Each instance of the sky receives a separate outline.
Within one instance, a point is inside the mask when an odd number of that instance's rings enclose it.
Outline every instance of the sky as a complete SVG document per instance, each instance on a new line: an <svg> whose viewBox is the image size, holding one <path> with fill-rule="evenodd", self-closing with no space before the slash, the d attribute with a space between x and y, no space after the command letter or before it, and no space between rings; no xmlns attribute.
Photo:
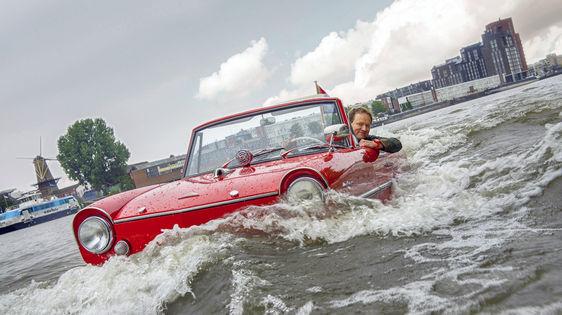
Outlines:
<svg viewBox="0 0 562 315"><path fill-rule="evenodd" d="M154 160L186 153L190 133L195 126L215 118L284 100L313 94L315 79L330 95L340 97L345 105L368 100L388 90L431 78L431 67L459 54L460 48L480 41L485 25L500 18L512 17L516 31L520 34L528 63L536 62L552 52L562 54L562 5L559 0L522 0L500 1L468 0L438 0L262 1L258 0L238 1L162 1L128 0L120 1L0 0L0 190L12 188L27 191L36 180L31 160L17 158L38 156L40 139L43 157L57 157L57 141L75 121L87 118L103 118L114 130L117 139L125 144L131 153L129 164ZM49 164L55 177L61 177L59 187L71 184L56 161Z"/></svg>

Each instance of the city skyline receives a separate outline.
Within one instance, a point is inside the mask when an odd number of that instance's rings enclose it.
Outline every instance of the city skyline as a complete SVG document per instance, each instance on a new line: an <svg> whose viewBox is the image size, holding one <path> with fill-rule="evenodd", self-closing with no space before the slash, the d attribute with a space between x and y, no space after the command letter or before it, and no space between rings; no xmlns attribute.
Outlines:
<svg viewBox="0 0 562 315"><path fill-rule="evenodd" d="M1 5L2 37L6 48L3 52L0 97L2 112L1 139L6 151L0 161L1 173L0 190L12 188L28 191L35 182L33 164L15 157L37 155L39 138L43 137L43 150L46 157L56 157L56 141L75 120L84 118L103 117L114 130L117 136L131 151L130 163L160 159L171 154L185 154L190 129L206 120L278 100L312 94L315 79L332 95L340 97L347 104L372 98L388 89L429 78L428 69L457 52L460 47L474 41L482 33L482 26L501 17L512 16L530 64L553 52L562 53L562 15L556 1L546 1L536 4L530 1L504 2L491 8L483 1L423 2L400 0L374 4L364 1L347 3L344 15L341 5L321 2L264 5L257 2L238 5L219 3L175 2L161 8L145 2L131 2L115 7L103 2L85 7L64 2L55 2L51 4L6 2ZM57 163L50 163L53 175L65 177ZM225 21L230 26L217 25L216 20ZM63 178L61 186L71 183Z"/></svg>
<svg viewBox="0 0 562 315"><path fill-rule="evenodd" d="M460 55L447 59L444 64L433 66L431 70L432 77L432 81L434 88L439 88L496 75L500 75L500 80L504 83L520 81L526 78L528 68L523 48L519 34L516 31L511 16L503 19L499 19L486 25L484 34L482 34L482 41L460 48Z"/></svg>

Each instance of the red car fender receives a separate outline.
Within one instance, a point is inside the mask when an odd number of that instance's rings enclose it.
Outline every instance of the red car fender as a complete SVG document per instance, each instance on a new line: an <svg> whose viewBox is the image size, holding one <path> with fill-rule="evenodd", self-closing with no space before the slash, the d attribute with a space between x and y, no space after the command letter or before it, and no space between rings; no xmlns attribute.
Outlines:
<svg viewBox="0 0 562 315"><path fill-rule="evenodd" d="M299 169L292 170L285 174L282 178L279 191L281 195L285 193L292 182L298 178L303 177L310 177L316 179L320 183L321 183L324 189L330 188L329 187L327 180L317 171L311 168L297 168Z"/></svg>
<svg viewBox="0 0 562 315"><path fill-rule="evenodd" d="M82 210L79 213L87 209L97 209L101 211L106 214L111 222L122 208L128 203L132 200L141 195L147 192L163 185L164 184L158 184L156 185L147 186L127 191L114 195L105 198L97 201L86 207Z"/></svg>

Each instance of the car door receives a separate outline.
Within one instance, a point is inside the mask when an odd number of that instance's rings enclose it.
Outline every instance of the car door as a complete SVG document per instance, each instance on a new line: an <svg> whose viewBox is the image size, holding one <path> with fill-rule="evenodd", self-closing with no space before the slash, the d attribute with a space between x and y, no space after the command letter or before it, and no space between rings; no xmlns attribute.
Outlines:
<svg viewBox="0 0 562 315"><path fill-rule="evenodd" d="M394 174L393 168L385 162L386 156L389 154L383 152L381 153L377 150L362 148L349 148L337 150L331 154L329 161L328 174L333 180L331 188L337 191L356 196L369 197L371 193L377 189L389 184Z"/></svg>

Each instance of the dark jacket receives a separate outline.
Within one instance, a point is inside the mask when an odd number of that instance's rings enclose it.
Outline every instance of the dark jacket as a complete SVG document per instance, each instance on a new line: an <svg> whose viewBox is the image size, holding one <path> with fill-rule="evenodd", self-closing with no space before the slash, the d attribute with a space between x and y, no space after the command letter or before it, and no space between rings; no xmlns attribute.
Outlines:
<svg viewBox="0 0 562 315"><path fill-rule="evenodd" d="M401 150L402 146L401 142L398 139L394 138L387 138L369 135L370 136L367 136L365 140L368 140L372 141L376 139L380 140L381 141L383 145L383 149L382 150L386 152L393 153L397 152Z"/></svg>

